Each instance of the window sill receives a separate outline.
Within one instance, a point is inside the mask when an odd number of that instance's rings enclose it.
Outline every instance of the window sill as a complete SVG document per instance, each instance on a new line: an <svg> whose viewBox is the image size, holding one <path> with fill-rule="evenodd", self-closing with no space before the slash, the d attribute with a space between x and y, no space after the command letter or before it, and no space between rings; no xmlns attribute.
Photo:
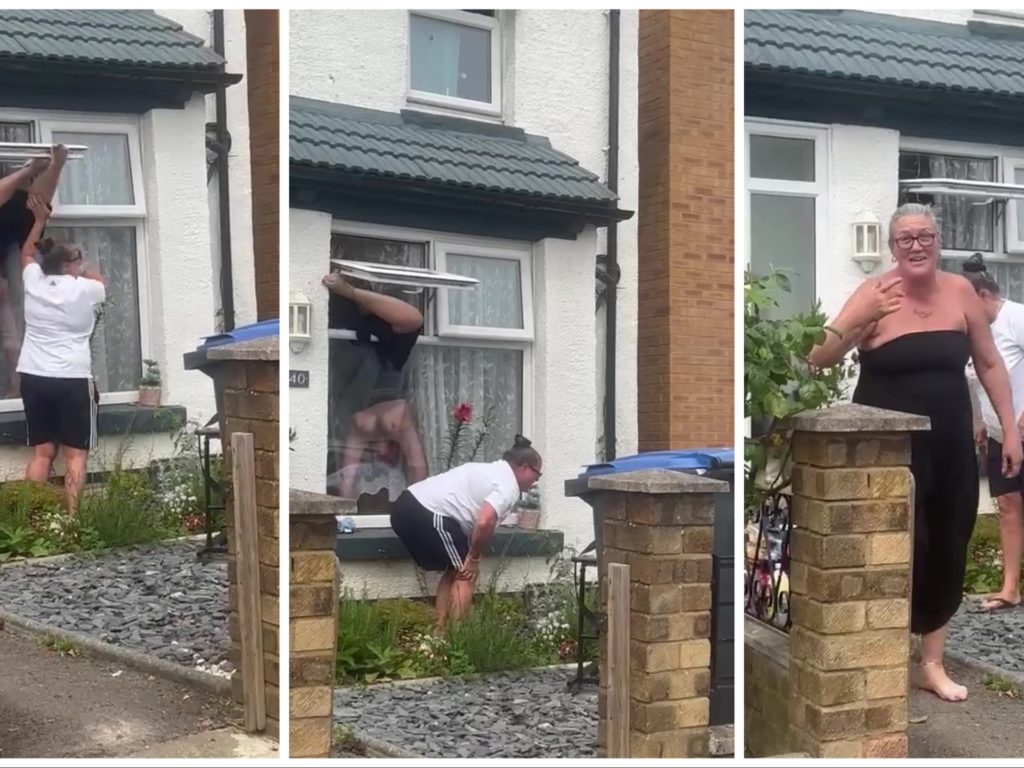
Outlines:
<svg viewBox="0 0 1024 768"><path fill-rule="evenodd" d="M556 530L530 530L501 525L495 532L484 552L484 557L552 557L562 550L564 543L564 533ZM390 528L365 528L350 534L337 534L336 554L341 562L362 561L405 561L411 559L405 547Z"/></svg>
<svg viewBox="0 0 1024 768"><path fill-rule="evenodd" d="M183 425L187 419L187 411L184 406L174 405L165 405L157 407L148 407L135 404L109 404L100 406L98 410L97 430L100 437L123 435L155 434L170 431ZM27 442L27 428L23 411L0 412L0 445L13 445L24 446Z"/></svg>

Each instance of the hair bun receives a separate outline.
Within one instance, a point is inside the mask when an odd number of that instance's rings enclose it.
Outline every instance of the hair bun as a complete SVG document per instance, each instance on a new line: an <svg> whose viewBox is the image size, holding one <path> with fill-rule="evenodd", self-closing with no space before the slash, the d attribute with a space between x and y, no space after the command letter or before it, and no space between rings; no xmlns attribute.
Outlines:
<svg viewBox="0 0 1024 768"><path fill-rule="evenodd" d="M40 253L45 255L50 252L53 248L55 244L53 238L48 237L41 240L37 245L37 249Z"/></svg>
<svg viewBox="0 0 1024 768"><path fill-rule="evenodd" d="M523 448L530 447L532 444L530 440L520 434L515 435L513 447L516 448Z"/></svg>
<svg viewBox="0 0 1024 768"><path fill-rule="evenodd" d="M984 259L981 253L975 253L965 261L962 266L962 271L969 273L983 273L987 272L987 268L984 262Z"/></svg>

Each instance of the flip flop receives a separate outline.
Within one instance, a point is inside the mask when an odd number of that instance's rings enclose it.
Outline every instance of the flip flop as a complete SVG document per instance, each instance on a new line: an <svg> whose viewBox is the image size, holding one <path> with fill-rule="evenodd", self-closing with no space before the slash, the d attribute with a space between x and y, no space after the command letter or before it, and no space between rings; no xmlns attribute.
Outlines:
<svg viewBox="0 0 1024 768"><path fill-rule="evenodd" d="M982 602L990 604L987 607L983 605L982 610L986 612L996 612L1019 608L1022 602L1012 602L1000 597L991 597L986 599Z"/></svg>

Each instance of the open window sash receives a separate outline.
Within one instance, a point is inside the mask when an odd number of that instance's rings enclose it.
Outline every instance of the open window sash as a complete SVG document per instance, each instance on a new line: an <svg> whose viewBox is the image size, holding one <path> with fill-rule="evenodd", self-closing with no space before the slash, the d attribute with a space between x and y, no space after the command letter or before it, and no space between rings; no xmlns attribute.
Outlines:
<svg viewBox="0 0 1024 768"><path fill-rule="evenodd" d="M34 143L0 142L0 162L8 162L27 161L39 158L50 158L52 146L48 144ZM69 160L84 158L84 154L89 148L84 145L72 145L67 147Z"/></svg>
<svg viewBox="0 0 1024 768"><path fill-rule="evenodd" d="M471 289L480 284L477 279L460 275L417 267L402 266L354 261L332 259L331 262L342 276L361 279L374 284L400 285L421 288Z"/></svg>

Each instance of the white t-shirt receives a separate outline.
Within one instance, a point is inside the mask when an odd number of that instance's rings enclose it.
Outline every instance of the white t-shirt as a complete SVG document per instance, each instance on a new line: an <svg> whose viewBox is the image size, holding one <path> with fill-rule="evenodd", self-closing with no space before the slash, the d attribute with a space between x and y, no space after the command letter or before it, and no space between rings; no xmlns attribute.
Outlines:
<svg viewBox="0 0 1024 768"><path fill-rule="evenodd" d="M91 376L91 359L89 341L95 322L95 308L106 299L105 285L95 280L67 275L45 275L39 264L32 262L23 269L25 325L25 333L17 369L19 373L56 378L87 378Z"/></svg>
<svg viewBox="0 0 1024 768"><path fill-rule="evenodd" d="M494 509L500 522L507 517L520 497L521 492L510 464L505 460L489 463L468 463L414 484L407 489L421 505L432 512L456 520L468 537L472 532L483 504L487 503Z"/></svg>
<svg viewBox="0 0 1024 768"><path fill-rule="evenodd" d="M1007 300L1003 303L997 316L991 327L995 343L1009 375L1015 418L1019 420L1024 410L1024 304ZM990 437L998 442L1002 442L1002 432L998 417L984 389L980 384L972 363L969 363L967 372L970 384L978 398L983 422Z"/></svg>

